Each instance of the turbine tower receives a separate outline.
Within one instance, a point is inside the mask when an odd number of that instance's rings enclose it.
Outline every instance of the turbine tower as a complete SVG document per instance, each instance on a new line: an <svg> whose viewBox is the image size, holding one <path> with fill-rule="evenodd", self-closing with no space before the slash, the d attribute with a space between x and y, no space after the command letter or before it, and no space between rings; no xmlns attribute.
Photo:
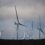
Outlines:
<svg viewBox="0 0 45 45"><path fill-rule="evenodd" d="M33 18L32 20L32 31L33 29Z"/></svg>
<svg viewBox="0 0 45 45"><path fill-rule="evenodd" d="M40 32L42 32L45 36L45 34L42 29L41 24L41 19L39 15L39 29L38 27L39 33L39 40L40 38Z"/></svg>
<svg viewBox="0 0 45 45"><path fill-rule="evenodd" d="M33 18L32 20L32 32L33 30ZM32 40L33 38L33 32L32 34Z"/></svg>
<svg viewBox="0 0 45 45"><path fill-rule="evenodd" d="M17 22L15 22L15 25L17 25L17 41L18 39L18 35L19 25L24 26L26 25L21 24L19 21L18 14L17 13L16 4L15 6L15 10L16 14Z"/></svg>

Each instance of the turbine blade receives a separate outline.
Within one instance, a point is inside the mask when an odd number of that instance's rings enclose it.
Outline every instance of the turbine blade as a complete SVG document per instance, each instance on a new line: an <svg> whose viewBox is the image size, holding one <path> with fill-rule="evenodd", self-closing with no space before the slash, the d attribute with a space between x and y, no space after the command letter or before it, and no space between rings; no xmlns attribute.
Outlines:
<svg viewBox="0 0 45 45"><path fill-rule="evenodd" d="M45 34L42 29L37 28L42 32L45 36Z"/></svg>
<svg viewBox="0 0 45 45"><path fill-rule="evenodd" d="M27 26L20 23L19 24L20 25L25 26Z"/></svg>
<svg viewBox="0 0 45 45"><path fill-rule="evenodd" d="M40 30L45 36L45 34L42 29L38 28L38 30Z"/></svg>
<svg viewBox="0 0 45 45"><path fill-rule="evenodd" d="M45 34L42 29L40 30L45 36Z"/></svg>
<svg viewBox="0 0 45 45"><path fill-rule="evenodd" d="M18 14L17 13L16 4L15 7L16 17L19 24Z"/></svg>

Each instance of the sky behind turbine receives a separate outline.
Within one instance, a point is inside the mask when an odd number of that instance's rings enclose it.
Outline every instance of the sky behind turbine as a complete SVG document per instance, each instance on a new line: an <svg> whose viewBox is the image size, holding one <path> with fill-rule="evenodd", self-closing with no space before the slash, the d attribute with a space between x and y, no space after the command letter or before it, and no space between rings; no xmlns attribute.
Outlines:
<svg viewBox="0 0 45 45"><path fill-rule="evenodd" d="M8 34L8 36L7 37L10 35L10 38L11 36L14 38L14 35L16 31L16 27L15 27L14 23L16 21L16 15L15 15L15 5L16 5L17 13L18 13L19 19L21 23L25 24L25 25L27 25L27 28L22 27L23 29L20 29L20 30L30 30L31 27L31 21L33 20L34 21L34 27L35 29L34 30L38 30L36 29L37 28L38 22L40 20L38 18L39 18L39 14L41 16L42 26L45 29L45 0L0 0L0 32L1 30L6 30L3 32L6 33L2 37L5 38L5 37L3 37L5 35L6 36ZM38 36L37 34L38 34L38 31L33 31L33 33L35 33L34 35L36 34L37 36L36 39ZM9 31L9 34L8 34L8 31ZM37 32L37 34L36 33ZM22 34L23 35L23 33ZM14 34L13 34L14 33ZM6 34L6 35L5 35ZM34 37L35 37L35 36Z"/></svg>

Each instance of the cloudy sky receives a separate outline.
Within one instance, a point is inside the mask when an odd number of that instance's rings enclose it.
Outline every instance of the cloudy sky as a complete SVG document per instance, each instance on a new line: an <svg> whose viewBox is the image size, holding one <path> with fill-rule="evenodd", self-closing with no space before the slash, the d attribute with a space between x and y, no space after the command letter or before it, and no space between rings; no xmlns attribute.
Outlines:
<svg viewBox="0 0 45 45"><path fill-rule="evenodd" d="M39 21L39 14L41 18L42 26L45 29L45 25L44 24L45 24L45 0L0 0L0 31L4 31L3 33L6 33L1 35L3 35L2 38L5 38L4 36L9 37L9 38L11 37L14 38L14 35L16 31L16 26L14 25L14 23L16 21L16 15L15 15L15 5L16 5L17 13L18 13L19 19L20 22L28 26L27 27L23 27L20 30L30 30L31 29L31 25L32 23L31 23L33 19L33 23L34 23L34 30L33 33L36 33L37 32L37 34L34 34L35 35L34 38L38 38L38 35L37 35L39 31L38 32L36 28L37 28L38 22ZM9 35L8 32L9 32ZM22 34L23 35L23 33ZM5 31L4 31L5 30ZM20 31L21 32L21 31ZM26 32L26 31L25 31ZM7 35L7 36L6 35ZM36 35L37 35L37 36ZM10 36L10 37L9 36ZM36 36L36 37L35 36Z"/></svg>

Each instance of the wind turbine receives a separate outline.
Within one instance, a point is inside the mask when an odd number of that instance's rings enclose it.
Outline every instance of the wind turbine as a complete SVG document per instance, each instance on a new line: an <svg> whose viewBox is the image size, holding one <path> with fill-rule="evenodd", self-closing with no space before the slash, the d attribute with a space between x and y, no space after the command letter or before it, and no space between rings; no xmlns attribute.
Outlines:
<svg viewBox="0 0 45 45"><path fill-rule="evenodd" d="M32 32L33 30L33 18L32 20ZM33 31L32 33L32 39L33 37Z"/></svg>
<svg viewBox="0 0 45 45"><path fill-rule="evenodd" d="M32 24L31 23L32 27L32 31L33 29L33 23L34 19L33 21L34 17L32 17L32 22L31 20Z"/></svg>
<svg viewBox="0 0 45 45"><path fill-rule="evenodd" d="M4 30L0 31L0 37L2 40L3 32L5 31L2 31Z"/></svg>
<svg viewBox="0 0 45 45"><path fill-rule="evenodd" d="M45 34L42 29L41 24L41 19L39 15L39 26L41 27L38 28L39 32L39 40L40 38L40 32L42 32L45 36Z"/></svg>
<svg viewBox="0 0 45 45"><path fill-rule="evenodd" d="M0 39L1 37L1 31L0 33Z"/></svg>
<svg viewBox="0 0 45 45"><path fill-rule="evenodd" d="M19 21L18 14L17 13L16 4L15 6L15 10L16 14L17 22L15 22L15 25L17 25L17 41L18 39L18 35L19 25L24 26L26 25L21 24Z"/></svg>
<svg viewBox="0 0 45 45"><path fill-rule="evenodd" d="M21 39L25 39L25 31L24 33L24 37Z"/></svg>

